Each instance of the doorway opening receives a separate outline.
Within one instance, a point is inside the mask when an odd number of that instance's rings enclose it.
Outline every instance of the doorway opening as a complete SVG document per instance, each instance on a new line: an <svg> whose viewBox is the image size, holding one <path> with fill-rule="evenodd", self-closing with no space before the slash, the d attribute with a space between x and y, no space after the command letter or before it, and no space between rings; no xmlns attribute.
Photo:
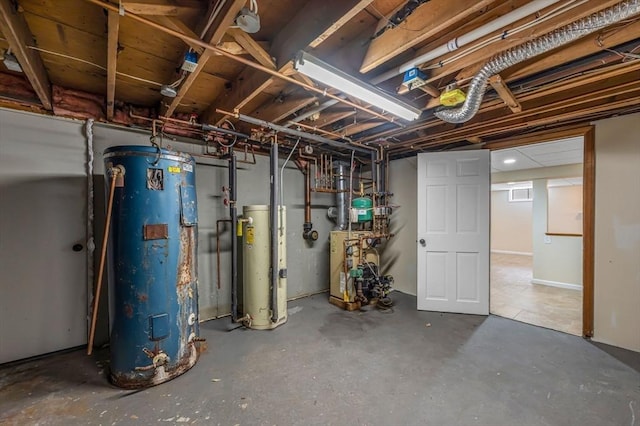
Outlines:
<svg viewBox="0 0 640 426"><path fill-rule="evenodd" d="M583 335L583 203L584 137L576 136L559 140L492 151L491 235L490 313L500 316L576 335Z"/></svg>

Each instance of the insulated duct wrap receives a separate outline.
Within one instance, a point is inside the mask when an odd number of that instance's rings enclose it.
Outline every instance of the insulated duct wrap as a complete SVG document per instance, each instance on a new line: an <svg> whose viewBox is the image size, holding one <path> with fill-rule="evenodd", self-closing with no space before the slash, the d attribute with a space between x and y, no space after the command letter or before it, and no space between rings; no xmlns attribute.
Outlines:
<svg viewBox="0 0 640 426"><path fill-rule="evenodd" d="M454 123L464 123L473 118L479 109L490 77L514 65L527 60L592 33L612 24L619 22L640 13L640 0L627 0L560 28L554 31L498 54L482 67L472 80L469 86L466 100L462 106L450 109L444 109L434 112L435 116L447 122Z"/></svg>

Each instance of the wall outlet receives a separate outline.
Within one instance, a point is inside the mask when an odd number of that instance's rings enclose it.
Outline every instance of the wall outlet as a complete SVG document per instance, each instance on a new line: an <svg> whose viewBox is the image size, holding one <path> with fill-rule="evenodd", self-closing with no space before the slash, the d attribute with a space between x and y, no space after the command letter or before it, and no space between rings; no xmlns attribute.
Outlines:
<svg viewBox="0 0 640 426"><path fill-rule="evenodd" d="M544 238L544 243L546 244L550 244L552 243L552 239L550 235L545 235Z"/></svg>

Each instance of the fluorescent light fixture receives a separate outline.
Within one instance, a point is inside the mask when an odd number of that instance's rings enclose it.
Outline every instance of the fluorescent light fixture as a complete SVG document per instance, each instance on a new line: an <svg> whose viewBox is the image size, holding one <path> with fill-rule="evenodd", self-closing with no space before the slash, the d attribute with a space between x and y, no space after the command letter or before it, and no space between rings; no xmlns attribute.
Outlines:
<svg viewBox="0 0 640 426"><path fill-rule="evenodd" d="M504 165L505 164L512 164L516 162L516 159L510 158L503 160Z"/></svg>
<svg viewBox="0 0 640 426"><path fill-rule="evenodd" d="M389 95L376 87L360 81L353 77L301 50L296 57L294 64L295 69L313 79L327 86L332 87L348 95L352 96L406 120L411 121L417 119L421 114L421 110L416 108Z"/></svg>

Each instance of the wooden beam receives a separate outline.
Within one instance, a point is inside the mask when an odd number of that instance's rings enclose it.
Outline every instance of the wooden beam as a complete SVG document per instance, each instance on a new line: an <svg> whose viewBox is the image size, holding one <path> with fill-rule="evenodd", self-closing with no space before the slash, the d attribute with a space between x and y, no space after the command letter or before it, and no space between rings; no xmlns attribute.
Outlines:
<svg viewBox="0 0 640 426"><path fill-rule="evenodd" d="M199 12L202 8L202 3L196 0L139 0L137 1L125 1L121 3L126 11L140 15L174 16L178 16L188 14L193 14Z"/></svg>
<svg viewBox="0 0 640 426"><path fill-rule="evenodd" d="M269 53L263 49L261 45L256 42L248 33L238 28L231 28L226 32L233 37L240 46L263 66L273 69L276 69L275 62Z"/></svg>
<svg viewBox="0 0 640 426"><path fill-rule="evenodd" d="M106 117L108 121L112 121L114 114L114 108L116 81L117 60L118 50L119 17L119 14L110 10L108 13L108 30L107 53L107 86L106 109Z"/></svg>
<svg viewBox="0 0 640 426"><path fill-rule="evenodd" d="M52 98L51 85L45 68L39 53L35 50L28 48L34 44L33 36L23 16L15 10L10 0L0 0L0 31L4 36L9 46L19 62L22 69L45 109L52 110Z"/></svg>
<svg viewBox="0 0 640 426"><path fill-rule="evenodd" d="M179 88L177 96L173 98L164 97L160 107L161 116L171 116L194 82L210 58L216 56L211 50L207 50L202 53L198 60L198 66L193 72L188 75ZM215 45L221 41L228 28L232 25L238 13L245 4L247 0L231 0L226 2L224 7L219 13L212 26L214 29L209 38L208 42Z"/></svg>
<svg viewBox="0 0 640 426"><path fill-rule="evenodd" d="M361 73L369 72L391 59L420 43L455 25L462 23L472 15L491 5L496 0L481 0L472 2L443 0L432 0L421 5L401 24L384 32L381 36L374 39L370 44L360 69Z"/></svg>
<svg viewBox="0 0 640 426"><path fill-rule="evenodd" d="M506 84L500 75L495 75L491 77L490 76L489 81L490 85L494 88L500 97L513 113L517 113L522 111L522 107L518 101L515 96Z"/></svg>
<svg viewBox="0 0 640 426"><path fill-rule="evenodd" d="M338 19L329 27L320 34L312 41L309 43L308 47L313 49L317 47L328 38L337 31L354 17L361 11L367 7L374 0L361 0L360 2L349 9Z"/></svg>
<svg viewBox="0 0 640 426"><path fill-rule="evenodd" d="M298 51L307 47L312 43L319 43L319 39L329 32L335 32L337 23L345 23L340 19L346 15L357 13L369 4L370 0L343 0L339 1L321 0L311 0L293 16L285 27L274 37L270 52L272 57L276 58L276 64L279 72L286 74L293 71L293 58ZM202 117L205 122L215 122L217 117L220 123L223 119L216 113L216 109L228 111L238 110L247 104L274 81L273 77L255 69L245 68L232 84L232 89L222 98L217 100Z"/></svg>
<svg viewBox="0 0 640 426"><path fill-rule="evenodd" d="M538 143L569 138L569 137L582 136L591 127L580 124L579 125L565 126L559 129L553 129L545 130L524 136L520 135L513 137L502 138L486 143L483 147L484 149L497 150L522 146Z"/></svg>

